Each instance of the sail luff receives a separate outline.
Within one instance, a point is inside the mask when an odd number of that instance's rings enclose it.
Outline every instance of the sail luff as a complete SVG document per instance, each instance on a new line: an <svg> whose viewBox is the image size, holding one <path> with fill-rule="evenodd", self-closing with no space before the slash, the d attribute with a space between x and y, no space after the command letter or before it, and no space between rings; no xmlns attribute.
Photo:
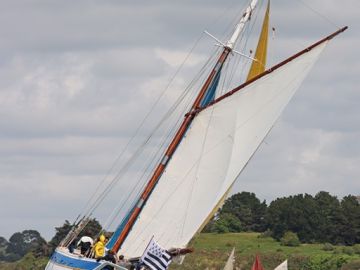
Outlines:
<svg viewBox="0 0 360 270"><path fill-rule="evenodd" d="M269 22L270 4L270 0L269 0L265 14L261 32L256 50L255 55L255 60L253 60L247 77L247 81L260 74L265 71L267 56L268 34Z"/></svg>
<svg viewBox="0 0 360 270"><path fill-rule="evenodd" d="M197 232L199 233L203 230L206 225L214 216L218 210L219 209L221 208L225 201L225 200L230 192L232 185L225 193L223 196L216 205L204 221L200 226Z"/></svg>

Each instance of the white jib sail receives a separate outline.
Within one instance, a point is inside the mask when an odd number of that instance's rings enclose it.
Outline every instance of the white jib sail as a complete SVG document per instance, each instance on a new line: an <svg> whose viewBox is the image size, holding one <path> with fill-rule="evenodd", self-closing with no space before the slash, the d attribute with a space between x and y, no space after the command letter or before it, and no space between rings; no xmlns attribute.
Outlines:
<svg viewBox="0 0 360 270"><path fill-rule="evenodd" d="M130 257L141 255L152 237L162 246L166 248L186 246L225 193L236 179L251 157L257 149L315 62L327 43L325 42L274 71L250 84L241 90L200 112L196 117L166 169L119 252Z"/></svg>

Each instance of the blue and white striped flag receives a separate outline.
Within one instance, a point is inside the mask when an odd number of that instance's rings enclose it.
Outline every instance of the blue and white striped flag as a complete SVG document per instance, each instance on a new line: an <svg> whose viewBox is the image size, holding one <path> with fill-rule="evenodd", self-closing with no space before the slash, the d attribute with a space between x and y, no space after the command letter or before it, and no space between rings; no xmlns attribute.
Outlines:
<svg viewBox="0 0 360 270"><path fill-rule="evenodd" d="M171 262L171 256L167 251L157 244L155 240L152 238L145 251L141 258L141 261L152 270L166 270L170 264Z"/></svg>

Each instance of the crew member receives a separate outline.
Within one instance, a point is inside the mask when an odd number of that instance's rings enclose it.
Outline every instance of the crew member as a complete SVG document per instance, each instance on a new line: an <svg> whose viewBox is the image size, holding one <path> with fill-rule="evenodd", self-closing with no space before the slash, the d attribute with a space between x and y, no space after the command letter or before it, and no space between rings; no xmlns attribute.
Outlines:
<svg viewBox="0 0 360 270"><path fill-rule="evenodd" d="M97 258L97 261L103 260L108 261L114 264L117 264L118 262L116 254L113 252L115 251L109 250L107 254L108 255L106 255L102 257ZM114 268L115 267L108 265L103 268L105 270L114 270Z"/></svg>
<svg viewBox="0 0 360 270"><path fill-rule="evenodd" d="M82 237L81 237L77 244L78 247L80 247L80 251L82 255L87 255L87 254L92 246L93 246L93 242L94 242L92 238L88 236L84 236Z"/></svg>
<svg viewBox="0 0 360 270"><path fill-rule="evenodd" d="M105 256L105 239L106 239L104 235L101 235L98 240L95 244L93 248L95 254L95 258L97 259Z"/></svg>

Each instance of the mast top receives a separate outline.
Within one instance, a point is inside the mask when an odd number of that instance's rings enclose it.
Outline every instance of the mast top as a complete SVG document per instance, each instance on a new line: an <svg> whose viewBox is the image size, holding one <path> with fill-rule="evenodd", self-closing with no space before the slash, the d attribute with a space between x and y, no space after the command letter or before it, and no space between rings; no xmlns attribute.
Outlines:
<svg viewBox="0 0 360 270"><path fill-rule="evenodd" d="M252 12L255 8L258 1L259 0L252 0L250 4L241 18L239 22L236 26L234 31L231 37L226 43L226 47L230 49L231 50L233 49L240 35L240 34L244 27L246 22L249 20L250 20Z"/></svg>

